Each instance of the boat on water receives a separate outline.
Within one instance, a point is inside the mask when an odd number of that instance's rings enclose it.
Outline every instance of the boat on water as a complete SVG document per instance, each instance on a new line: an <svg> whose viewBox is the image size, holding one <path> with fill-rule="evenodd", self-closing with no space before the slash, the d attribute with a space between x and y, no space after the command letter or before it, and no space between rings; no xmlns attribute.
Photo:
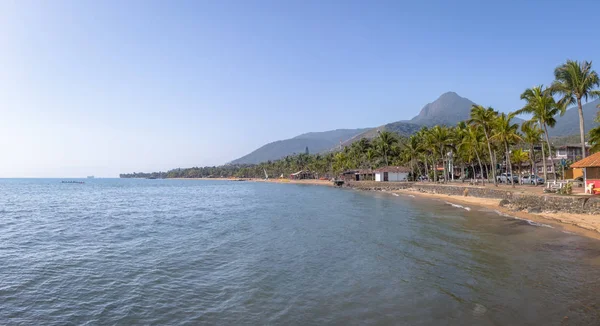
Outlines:
<svg viewBox="0 0 600 326"><path fill-rule="evenodd" d="M92 175L91 176L87 176L87 179L93 179L96 177Z"/></svg>
<svg viewBox="0 0 600 326"><path fill-rule="evenodd" d="M86 183L82 181L68 180L65 180L61 181L61 183L70 184L82 184Z"/></svg>

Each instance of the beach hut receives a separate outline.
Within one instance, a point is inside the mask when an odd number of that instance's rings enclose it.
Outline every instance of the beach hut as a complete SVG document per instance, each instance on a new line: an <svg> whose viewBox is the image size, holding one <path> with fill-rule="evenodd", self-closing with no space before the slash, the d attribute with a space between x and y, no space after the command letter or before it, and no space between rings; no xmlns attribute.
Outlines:
<svg viewBox="0 0 600 326"><path fill-rule="evenodd" d="M410 169L405 167L397 166L386 166L388 167L383 167L374 171L375 173L375 181L379 182L396 181L407 181L409 175Z"/></svg>
<svg viewBox="0 0 600 326"><path fill-rule="evenodd" d="M583 168L584 172L584 181L586 189L586 192L592 193L592 189L596 188L600 188L600 152L599 152L585 158L570 165L571 168Z"/></svg>
<svg viewBox="0 0 600 326"><path fill-rule="evenodd" d="M374 180L375 176L374 175L374 171L369 169L356 169L352 170L349 170L345 171L340 174L340 179L347 181L363 181Z"/></svg>

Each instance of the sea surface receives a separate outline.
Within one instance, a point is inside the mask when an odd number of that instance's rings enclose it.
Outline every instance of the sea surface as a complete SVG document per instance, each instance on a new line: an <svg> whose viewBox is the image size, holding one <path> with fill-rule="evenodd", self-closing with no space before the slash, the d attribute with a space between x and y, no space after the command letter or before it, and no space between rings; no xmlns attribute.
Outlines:
<svg viewBox="0 0 600 326"><path fill-rule="evenodd" d="M317 186L223 181L84 179L85 184L63 184L59 179L0 179L0 325L422 325L600 325L600 241L569 233L557 227L521 220L477 207L462 207L435 200Z"/></svg>

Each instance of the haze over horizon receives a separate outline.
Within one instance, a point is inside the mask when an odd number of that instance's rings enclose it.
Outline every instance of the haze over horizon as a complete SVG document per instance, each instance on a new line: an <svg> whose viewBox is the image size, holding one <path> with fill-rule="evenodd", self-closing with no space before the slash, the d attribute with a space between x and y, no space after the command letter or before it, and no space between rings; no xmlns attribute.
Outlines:
<svg viewBox="0 0 600 326"><path fill-rule="evenodd" d="M482 3L477 1L401 3L395 0L372 3L353 1L202 1L126 1L0 1L0 151L0 177L117 177L119 173L224 164L266 143L310 132L346 128L372 127L416 116L422 107L450 90L475 102L506 112L522 107L519 95L529 86L552 83L554 68L569 59L594 61L595 70L600 70L600 62L595 62L600 46L591 36L596 27L596 17L581 17L580 13L598 13L600 3L592 1L546 1Z"/></svg>

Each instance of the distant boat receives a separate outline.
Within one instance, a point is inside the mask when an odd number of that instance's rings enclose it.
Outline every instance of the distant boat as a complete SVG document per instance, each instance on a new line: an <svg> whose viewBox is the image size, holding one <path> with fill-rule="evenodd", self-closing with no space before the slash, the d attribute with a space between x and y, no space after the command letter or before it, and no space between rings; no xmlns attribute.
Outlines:
<svg viewBox="0 0 600 326"><path fill-rule="evenodd" d="M70 184L83 184L86 183L82 181L66 180L68 181L63 180L62 182L61 180L61 183Z"/></svg>
<svg viewBox="0 0 600 326"><path fill-rule="evenodd" d="M91 176L87 176L87 179L94 179L95 178L92 174Z"/></svg>

